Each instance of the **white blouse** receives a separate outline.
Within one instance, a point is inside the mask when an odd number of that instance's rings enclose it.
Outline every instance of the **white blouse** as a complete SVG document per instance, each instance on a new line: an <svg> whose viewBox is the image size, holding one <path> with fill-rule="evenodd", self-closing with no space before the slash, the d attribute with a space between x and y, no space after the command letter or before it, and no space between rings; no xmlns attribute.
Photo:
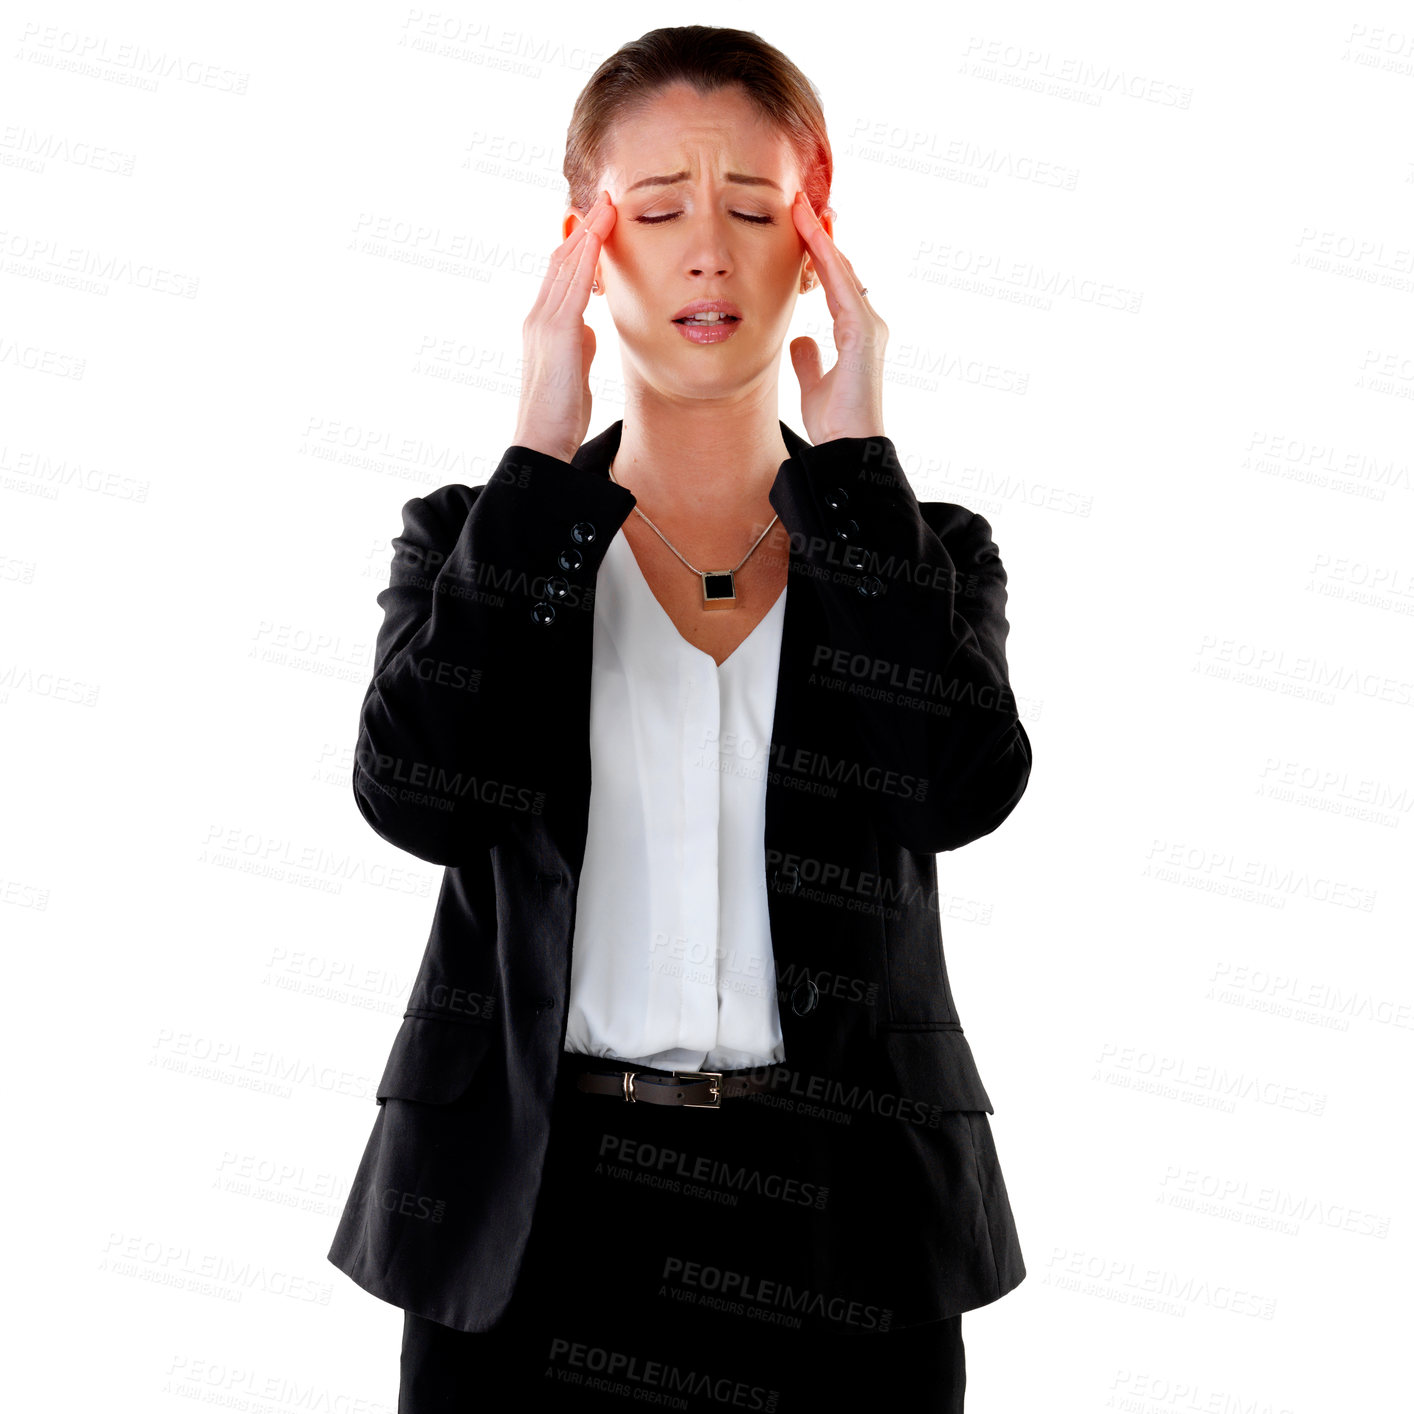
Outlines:
<svg viewBox="0 0 1414 1414"><path fill-rule="evenodd" d="M776 992L764 860L765 797L786 591L722 665L686 640L653 593L621 528L611 540L597 573L591 687L591 784L587 839L572 941L571 978L565 1050L674 1070L733 1070L778 1063L785 1059Z"/></svg>

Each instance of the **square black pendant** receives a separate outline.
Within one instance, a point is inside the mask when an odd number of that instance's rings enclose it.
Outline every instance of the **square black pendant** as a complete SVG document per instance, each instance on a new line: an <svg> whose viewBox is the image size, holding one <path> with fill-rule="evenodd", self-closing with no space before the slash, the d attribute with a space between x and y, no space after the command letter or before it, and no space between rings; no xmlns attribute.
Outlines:
<svg viewBox="0 0 1414 1414"><path fill-rule="evenodd" d="M701 576L703 584L704 607L728 607L735 604L734 571L704 572Z"/></svg>

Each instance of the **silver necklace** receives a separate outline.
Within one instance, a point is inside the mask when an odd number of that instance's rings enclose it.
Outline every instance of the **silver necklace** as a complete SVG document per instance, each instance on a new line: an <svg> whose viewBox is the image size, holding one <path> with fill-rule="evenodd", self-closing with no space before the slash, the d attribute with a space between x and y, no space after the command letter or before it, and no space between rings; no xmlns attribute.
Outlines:
<svg viewBox="0 0 1414 1414"><path fill-rule="evenodd" d="M735 573L740 570L780 517L776 514L734 569L702 571L693 566L676 548L649 518L635 505L634 509L647 523L684 565L701 579L703 591L703 608L734 607L737 602L735 580ZM620 486L613 472L614 457L607 471L612 482Z"/></svg>

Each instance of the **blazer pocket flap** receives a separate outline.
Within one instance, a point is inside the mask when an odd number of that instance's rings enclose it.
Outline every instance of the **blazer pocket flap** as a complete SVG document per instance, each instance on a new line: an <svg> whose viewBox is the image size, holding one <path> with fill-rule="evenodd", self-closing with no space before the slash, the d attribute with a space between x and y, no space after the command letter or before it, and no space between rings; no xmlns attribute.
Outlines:
<svg viewBox="0 0 1414 1414"><path fill-rule="evenodd" d="M993 1112L993 1106L981 1080L968 1041L960 1027L881 1027L874 1038L888 1072L888 1082L900 1097L943 1109Z"/></svg>
<svg viewBox="0 0 1414 1414"><path fill-rule="evenodd" d="M377 1102L393 1097L446 1105L462 1097L488 1051L495 1027L409 1014L403 1020L376 1091Z"/></svg>

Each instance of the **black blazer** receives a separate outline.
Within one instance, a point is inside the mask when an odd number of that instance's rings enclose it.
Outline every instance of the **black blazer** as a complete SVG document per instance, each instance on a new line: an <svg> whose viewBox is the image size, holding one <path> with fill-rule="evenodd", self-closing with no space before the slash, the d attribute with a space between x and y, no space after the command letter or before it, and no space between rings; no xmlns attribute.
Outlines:
<svg viewBox="0 0 1414 1414"><path fill-rule="evenodd" d="M990 1143L991 1110L950 990L941 936L935 856L995 831L1019 802L1029 778L1032 751L1007 680L1006 575L986 519L950 502L918 503L888 438L840 438L814 448L780 423L789 452L768 495L790 534L789 576L767 787L763 855L786 1063L771 1069L778 1093L833 1112L813 1126L809 1172L831 1190L818 1222L821 1285L881 1294L901 1325L958 1313L998 1299L1026 1275L1011 1211ZM358 737L353 785L359 809L381 838L446 869L424 957L376 1094L379 1108L328 1257L376 1297L467 1332L490 1328L511 1296L535 1207L566 1026L572 928L588 825L593 597L598 566L636 499L606 473L623 431L621 420L583 444L571 462L513 445L484 486L449 485L404 505ZM942 1123L947 1111L971 1111L967 1124Z"/></svg>

